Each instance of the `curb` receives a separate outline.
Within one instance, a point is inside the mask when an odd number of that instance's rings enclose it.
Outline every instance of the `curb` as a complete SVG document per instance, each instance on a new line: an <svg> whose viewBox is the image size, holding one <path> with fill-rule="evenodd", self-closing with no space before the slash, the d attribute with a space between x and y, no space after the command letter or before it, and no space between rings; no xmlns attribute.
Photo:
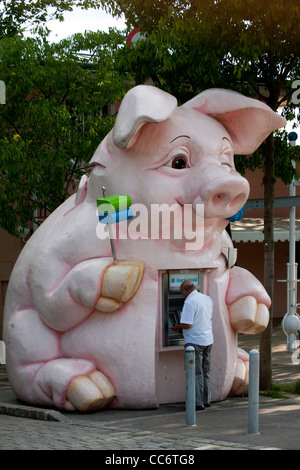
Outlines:
<svg viewBox="0 0 300 470"><path fill-rule="evenodd" d="M47 421L54 421L58 422L69 421L69 419L61 413L54 410L37 408L28 406L24 406L8 404L0 403L0 414L3 414L13 416L33 419Z"/></svg>

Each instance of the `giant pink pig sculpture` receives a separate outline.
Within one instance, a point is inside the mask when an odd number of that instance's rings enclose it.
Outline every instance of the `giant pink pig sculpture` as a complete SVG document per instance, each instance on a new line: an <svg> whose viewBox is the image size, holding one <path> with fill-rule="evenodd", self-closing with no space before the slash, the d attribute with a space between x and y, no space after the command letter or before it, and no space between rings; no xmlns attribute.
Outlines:
<svg viewBox="0 0 300 470"><path fill-rule="evenodd" d="M235 171L233 154L250 154L258 147L270 132L285 125L285 120L262 103L234 92L218 89L206 90L179 108L175 97L152 86L141 85L131 89L123 99L114 128L100 144L92 159L94 167L89 177L83 176L77 192L56 209L34 234L25 246L13 270L6 297L4 325L8 376L16 396L24 402L67 410L91 411L108 406L118 408L151 408L165 402L184 400L183 347L165 350L159 348L161 295L160 273L167 269L208 268L206 290L214 302L213 326L214 338L211 372L212 401L224 400L229 394L245 393L247 387L247 355L237 348L237 332L253 334L261 332L268 325L270 300L262 285L247 271L236 266L228 267L225 250L233 246L226 232L227 218L233 216L246 202L249 192L248 182ZM196 249L186 249L187 239L138 237L119 237L115 242L119 261L112 261L109 239L100 240L96 201L101 196L104 185L108 194L129 194L133 203L141 204L150 209L153 204L204 206L204 243Z"/></svg>

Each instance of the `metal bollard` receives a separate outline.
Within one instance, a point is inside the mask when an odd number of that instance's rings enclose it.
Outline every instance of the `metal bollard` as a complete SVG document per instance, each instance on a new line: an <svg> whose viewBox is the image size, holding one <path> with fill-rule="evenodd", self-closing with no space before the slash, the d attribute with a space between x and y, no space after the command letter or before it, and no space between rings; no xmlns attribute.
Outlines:
<svg viewBox="0 0 300 470"><path fill-rule="evenodd" d="M259 405L259 352L254 349L250 351L249 358L249 377L248 400L248 434L259 434L258 427Z"/></svg>
<svg viewBox="0 0 300 470"><path fill-rule="evenodd" d="M187 346L185 350L185 360L186 382L186 426L196 426L196 407L195 394L196 396L195 389L195 349L191 346Z"/></svg>

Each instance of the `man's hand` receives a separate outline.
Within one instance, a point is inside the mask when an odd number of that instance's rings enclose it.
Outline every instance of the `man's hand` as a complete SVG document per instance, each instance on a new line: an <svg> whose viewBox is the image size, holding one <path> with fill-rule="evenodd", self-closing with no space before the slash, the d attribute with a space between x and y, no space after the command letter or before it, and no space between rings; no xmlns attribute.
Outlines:
<svg viewBox="0 0 300 470"><path fill-rule="evenodd" d="M181 330L181 325L177 323L173 325L172 330L176 332L180 332Z"/></svg>

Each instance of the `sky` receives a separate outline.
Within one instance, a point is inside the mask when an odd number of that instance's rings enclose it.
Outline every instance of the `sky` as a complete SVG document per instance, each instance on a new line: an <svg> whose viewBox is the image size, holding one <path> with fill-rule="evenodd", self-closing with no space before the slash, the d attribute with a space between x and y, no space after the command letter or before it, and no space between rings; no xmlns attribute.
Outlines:
<svg viewBox="0 0 300 470"><path fill-rule="evenodd" d="M96 9L83 10L79 8L74 8L72 12L68 12L64 13L64 21L60 22L57 20L48 21L47 26L51 31L49 38L50 42L55 42L68 37L76 33L82 33L87 30L96 31L98 30L107 31L109 27L115 27L120 30L125 29L125 22L124 18L115 18L108 14L103 10L94 10Z"/></svg>

